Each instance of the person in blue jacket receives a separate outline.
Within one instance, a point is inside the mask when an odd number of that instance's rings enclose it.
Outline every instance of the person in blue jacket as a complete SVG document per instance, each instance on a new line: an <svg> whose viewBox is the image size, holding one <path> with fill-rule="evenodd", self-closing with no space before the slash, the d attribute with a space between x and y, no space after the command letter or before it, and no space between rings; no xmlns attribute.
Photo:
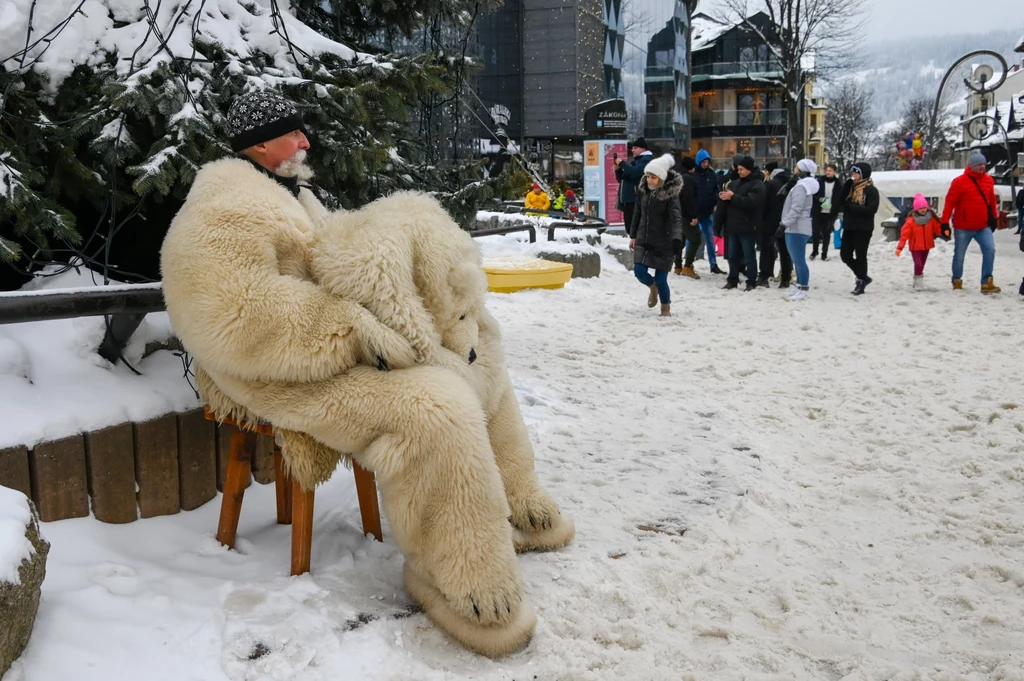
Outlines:
<svg viewBox="0 0 1024 681"><path fill-rule="evenodd" d="M621 204L627 231L629 230L632 220L636 203L636 193L638 185L645 175L645 169L648 163L654 159L653 153L648 149L647 143L644 137L640 137L631 144L633 160L632 162L625 162L620 158L615 158L615 178L620 183L619 192L619 200Z"/></svg>
<svg viewBox="0 0 1024 681"><path fill-rule="evenodd" d="M718 202L719 186L719 179L714 170L710 167L711 157L707 149L702 149L696 154L697 167L693 175L696 187L697 201L698 222L707 251L707 257L711 272L715 274L726 274L717 265L716 249L714 237L713 222L713 216Z"/></svg>

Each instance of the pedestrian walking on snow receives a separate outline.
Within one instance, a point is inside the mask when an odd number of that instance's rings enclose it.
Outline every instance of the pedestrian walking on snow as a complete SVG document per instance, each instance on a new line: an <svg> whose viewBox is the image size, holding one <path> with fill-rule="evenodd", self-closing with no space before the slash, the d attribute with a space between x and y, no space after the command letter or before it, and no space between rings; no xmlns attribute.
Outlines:
<svg viewBox="0 0 1024 681"><path fill-rule="evenodd" d="M913 203L913 211L903 224L899 241L895 253L899 258L905 246L909 245L914 265L914 271L913 290L923 290L923 276L924 268L930 252L934 247L935 237L942 237L941 223L930 207L926 198L923 194L918 193L915 197Z"/></svg>
<svg viewBox="0 0 1024 681"><path fill-rule="evenodd" d="M794 301L802 300L808 298L809 282L809 268L807 264L806 247L814 232L814 220L812 216L813 207L819 190L818 180L814 176L817 171L817 164L812 159L803 159L797 163L797 181L786 197L781 221L778 229L784 236L788 252L795 268L797 285L790 294L790 299Z"/></svg>
<svg viewBox="0 0 1024 681"><path fill-rule="evenodd" d="M840 211L843 185L837 175L837 167L833 162L826 165L825 175L818 177L819 189L815 197L812 213L814 225L811 259L813 260L818 256L820 248L821 259L827 262L829 245L833 237L833 227Z"/></svg>
<svg viewBox="0 0 1024 681"><path fill-rule="evenodd" d="M698 207L698 223L706 249L708 263L712 274L726 274L717 266L717 257L713 217L718 203L719 183L719 177L710 166L711 157L707 149L701 149L697 154L696 159L697 167L694 172L695 185Z"/></svg>
<svg viewBox="0 0 1024 681"><path fill-rule="evenodd" d="M861 162L850 166L850 178L845 184L843 192L842 209L843 238L841 248L841 259L856 276L854 295L861 295L873 280L868 275L867 255L875 225L875 216L880 206L880 195L871 178L872 167L867 163Z"/></svg>
<svg viewBox="0 0 1024 681"><path fill-rule="evenodd" d="M976 241L982 252L981 292L988 294L998 293L1001 289L995 285L993 276L995 253L994 233L999 204L995 192L993 179L987 172L987 160L981 152L975 150L970 155L968 165L963 174L955 178L951 184L946 197L941 222L943 235L949 236L952 221L954 244L954 254L952 264L952 284L954 290L962 290L963 260L971 241Z"/></svg>
<svg viewBox="0 0 1024 681"><path fill-rule="evenodd" d="M679 196L683 187L683 177L673 169L674 159L669 153L646 164L644 177L637 188L635 208L630 229L630 247L634 252L634 276L649 289L648 307L654 308L661 300L661 316L670 317L671 292L668 282L668 274L672 268L674 255L681 246L683 237L682 214ZM654 277L650 273L650 268L655 271Z"/></svg>

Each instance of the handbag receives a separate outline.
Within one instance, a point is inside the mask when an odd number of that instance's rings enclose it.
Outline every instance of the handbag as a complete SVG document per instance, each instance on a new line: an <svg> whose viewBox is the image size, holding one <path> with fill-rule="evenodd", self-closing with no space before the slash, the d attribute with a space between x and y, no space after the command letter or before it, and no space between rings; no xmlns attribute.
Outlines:
<svg viewBox="0 0 1024 681"><path fill-rule="evenodd" d="M994 232L998 227L998 216L993 214L994 212L991 206L989 205L988 200L975 178L968 175L969 179L973 182L981 195L988 215L988 227Z"/></svg>
<svg viewBox="0 0 1024 681"><path fill-rule="evenodd" d="M839 222L834 226L833 233L833 244L835 249L840 249L842 245L842 239L843 223Z"/></svg>
<svg viewBox="0 0 1024 681"><path fill-rule="evenodd" d="M715 249L718 256L725 256L725 241L723 237L714 236L715 245Z"/></svg>

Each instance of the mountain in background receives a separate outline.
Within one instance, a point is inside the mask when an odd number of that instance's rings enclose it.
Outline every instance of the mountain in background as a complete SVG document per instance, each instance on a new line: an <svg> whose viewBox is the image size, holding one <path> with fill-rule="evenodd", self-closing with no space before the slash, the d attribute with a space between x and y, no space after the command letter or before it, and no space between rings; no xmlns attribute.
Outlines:
<svg viewBox="0 0 1024 681"><path fill-rule="evenodd" d="M950 35L938 37L916 36L865 43L862 65L856 70L837 75L838 78L853 77L872 89L871 114L881 125L898 119L905 102L922 97L934 98L941 80L947 68L962 55L975 50L988 49L996 51L1003 55L1009 65L1021 62L1021 55L1012 51L1024 32L1024 24L1012 28L996 29L987 33Z"/></svg>

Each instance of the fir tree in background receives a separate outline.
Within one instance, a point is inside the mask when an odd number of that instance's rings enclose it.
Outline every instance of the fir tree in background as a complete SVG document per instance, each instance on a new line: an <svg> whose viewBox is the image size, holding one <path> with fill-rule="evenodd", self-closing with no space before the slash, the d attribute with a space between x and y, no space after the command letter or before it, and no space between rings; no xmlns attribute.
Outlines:
<svg viewBox="0 0 1024 681"><path fill-rule="evenodd" d="M464 84L464 55L433 53L399 55L382 51L390 42L412 34L426 17L443 13L453 25L468 28L482 3L457 0L347 2L296 0L293 11L279 0L194 0L173 3L161 0L13 0L13 21L0 26L0 93L0 259L27 276L53 260L65 262L75 256L114 279L157 278L158 248L200 165L229 154L224 114L237 95L256 87L273 87L299 106L311 135L310 160L321 199L330 207L355 207L394 190L412 188L435 192L457 220L466 225L481 205L496 194L520 192L525 181L515 170L488 182L472 182L475 170L467 163L434 163L409 123L411 110L424 100Z"/></svg>

